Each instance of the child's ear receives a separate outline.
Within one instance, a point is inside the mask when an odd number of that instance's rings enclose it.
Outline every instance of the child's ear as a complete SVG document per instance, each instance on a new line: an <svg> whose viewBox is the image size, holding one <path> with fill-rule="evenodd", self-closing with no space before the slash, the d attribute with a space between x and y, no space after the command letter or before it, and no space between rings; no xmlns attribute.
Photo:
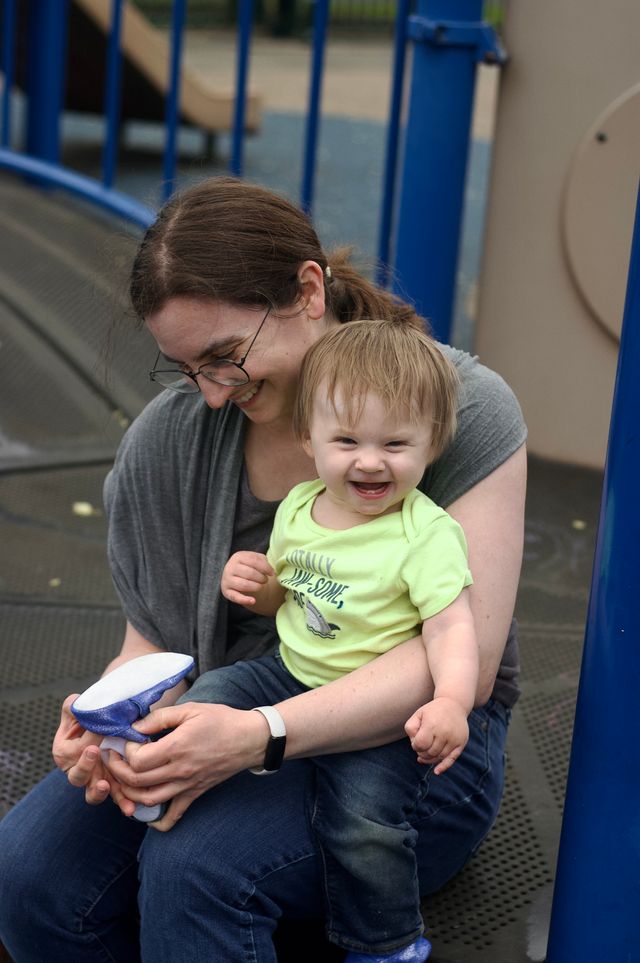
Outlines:
<svg viewBox="0 0 640 963"><path fill-rule="evenodd" d="M311 442L310 436L306 436L301 443L304 451L310 458L314 458Z"/></svg>

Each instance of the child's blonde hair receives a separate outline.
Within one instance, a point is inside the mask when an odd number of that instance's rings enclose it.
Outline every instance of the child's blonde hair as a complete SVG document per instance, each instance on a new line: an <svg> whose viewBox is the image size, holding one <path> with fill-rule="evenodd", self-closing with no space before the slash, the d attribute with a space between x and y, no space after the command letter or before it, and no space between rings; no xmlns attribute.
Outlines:
<svg viewBox="0 0 640 963"><path fill-rule="evenodd" d="M373 393L380 398L387 409L406 411L413 423L428 417L432 424L431 458L435 460L444 450L455 434L459 379L454 365L447 359L438 345L424 330L416 318L416 324L391 320L362 320L350 322L331 329L310 348L303 360L293 418L293 426L297 439L302 440L309 436L314 400L320 385L326 390L329 401L335 406L336 389L341 389L341 401L346 405L346 414L352 424L359 419L368 393Z"/></svg>

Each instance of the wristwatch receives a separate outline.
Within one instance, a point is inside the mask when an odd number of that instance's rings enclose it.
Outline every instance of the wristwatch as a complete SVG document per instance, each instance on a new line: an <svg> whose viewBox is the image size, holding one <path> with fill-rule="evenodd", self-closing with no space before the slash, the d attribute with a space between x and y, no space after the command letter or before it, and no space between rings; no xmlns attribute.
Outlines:
<svg viewBox="0 0 640 963"><path fill-rule="evenodd" d="M286 729L284 721L276 708L272 706L255 707L252 711L259 711L266 720L270 731L270 736L266 747L263 768L250 768L250 772L256 775L266 775L276 772L280 769L284 756L286 744Z"/></svg>

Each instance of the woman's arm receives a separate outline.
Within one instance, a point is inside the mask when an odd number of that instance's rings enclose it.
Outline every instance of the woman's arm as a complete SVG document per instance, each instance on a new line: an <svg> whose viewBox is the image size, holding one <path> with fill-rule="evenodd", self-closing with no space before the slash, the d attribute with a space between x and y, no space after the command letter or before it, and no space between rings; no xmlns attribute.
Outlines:
<svg viewBox="0 0 640 963"><path fill-rule="evenodd" d="M522 562L524 534L524 517L527 470L526 446L522 445L510 458L446 509L462 525L468 545L469 565L474 581L469 590L480 654L480 670L476 706L484 705L490 697L503 653L513 615Z"/></svg>

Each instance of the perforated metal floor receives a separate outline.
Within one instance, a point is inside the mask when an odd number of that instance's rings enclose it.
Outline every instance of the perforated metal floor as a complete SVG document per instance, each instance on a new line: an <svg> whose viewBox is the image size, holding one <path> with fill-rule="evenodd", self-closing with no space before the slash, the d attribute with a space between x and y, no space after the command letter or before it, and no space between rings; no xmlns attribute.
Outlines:
<svg viewBox="0 0 640 963"><path fill-rule="evenodd" d="M121 280L135 240L115 225L54 194L35 191L8 177L0 179L0 333L5 371L15 365L15 375L0 382L0 817L50 766L50 744L62 697L93 680L120 645L122 624L106 563L101 488L114 448L127 422L151 394L145 379L154 350L144 333L118 340L111 380L105 385L97 374L108 324L123 309ZM543 957L533 944L544 940L545 915L555 862L601 483L599 474L531 460L527 514L526 555L518 603L522 645L523 696L514 713L509 740L507 789L496 826L466 870L442 891L424 902L424 913L436 963L519 963Z"/></svg>

